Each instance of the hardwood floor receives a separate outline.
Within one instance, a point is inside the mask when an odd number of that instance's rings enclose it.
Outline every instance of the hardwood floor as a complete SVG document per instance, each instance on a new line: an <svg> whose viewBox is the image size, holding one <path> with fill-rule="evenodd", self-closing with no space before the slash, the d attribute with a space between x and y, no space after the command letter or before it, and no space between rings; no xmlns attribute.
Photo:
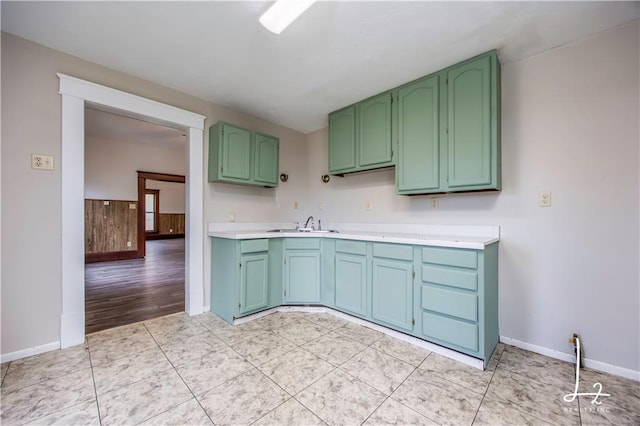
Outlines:
<svg viewBox="0 0 640 426"><path fill-rule="evenodd" d="M120 261L94 263L85 265L85 330L87 334L102 330L149 319L177 312L184 311L185 263L185 239L163 240L147 241L146 258Z"/></svg>

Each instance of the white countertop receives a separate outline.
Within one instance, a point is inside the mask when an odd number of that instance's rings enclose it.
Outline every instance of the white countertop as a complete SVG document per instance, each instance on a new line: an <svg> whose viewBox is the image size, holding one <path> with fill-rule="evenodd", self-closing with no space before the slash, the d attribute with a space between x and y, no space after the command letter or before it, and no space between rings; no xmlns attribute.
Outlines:
<svg viewBox="0 0 640 426"><path fill-rule="evenodd" d="M291 224L265 223L260 224L252 223L209 223L208 230L208 237L214 237L232 239L291 238L324 238L405 244L475 249L483 249L488 245L499 241L499 226L493 226L426 225L391 224L334 224L327 229L335 229L339 232L266 232L271 229L285 229L292 228Z"/></svg>

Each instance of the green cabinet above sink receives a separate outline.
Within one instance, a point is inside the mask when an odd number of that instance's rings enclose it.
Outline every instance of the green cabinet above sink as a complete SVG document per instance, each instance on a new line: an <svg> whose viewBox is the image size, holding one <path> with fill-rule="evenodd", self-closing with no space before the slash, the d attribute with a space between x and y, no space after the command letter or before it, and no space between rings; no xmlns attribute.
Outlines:
<svg viewBox="0 0 640 426"><path fill-rule="evenodd" d="M329 172L336 175L387 167L395 165L397 193L405 195L494 190L501 190L500 114L500 66L496 51L491 51L329 114Z"/></svg>
<svg viewBox="0 0 640 426"><path fill-rule="evenodd" d="M334 112L329 115L329 173L336 175L393 166L392 131L392 92L386 92L356 104Z"/></svg>

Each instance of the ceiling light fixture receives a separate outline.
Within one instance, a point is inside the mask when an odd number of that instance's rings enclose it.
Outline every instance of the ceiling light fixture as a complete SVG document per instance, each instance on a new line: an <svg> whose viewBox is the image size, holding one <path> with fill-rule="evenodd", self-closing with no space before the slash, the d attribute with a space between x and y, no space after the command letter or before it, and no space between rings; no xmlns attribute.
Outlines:
<svg viewBox="0 0 640 426"><path fill-rule="evenodd" d="M270 31L276 34L279 34L288 26L311 6L317 0L277 0L259 19L260 23Z"/></svg>

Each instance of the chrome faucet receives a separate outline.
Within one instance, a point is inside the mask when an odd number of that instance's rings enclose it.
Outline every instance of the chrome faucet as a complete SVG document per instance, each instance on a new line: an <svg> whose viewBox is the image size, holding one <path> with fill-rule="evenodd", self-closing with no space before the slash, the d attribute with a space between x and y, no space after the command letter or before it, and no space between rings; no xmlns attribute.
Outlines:
<svg viewBox="0 0 640 426"><path fill-rule="evenodd" d="M314 219L313 216L309 216L306 222L305 221L305 225L304 228L308 228L308 225L311 220L311 225L313 230L314 222L313 224Z"/></svg>

